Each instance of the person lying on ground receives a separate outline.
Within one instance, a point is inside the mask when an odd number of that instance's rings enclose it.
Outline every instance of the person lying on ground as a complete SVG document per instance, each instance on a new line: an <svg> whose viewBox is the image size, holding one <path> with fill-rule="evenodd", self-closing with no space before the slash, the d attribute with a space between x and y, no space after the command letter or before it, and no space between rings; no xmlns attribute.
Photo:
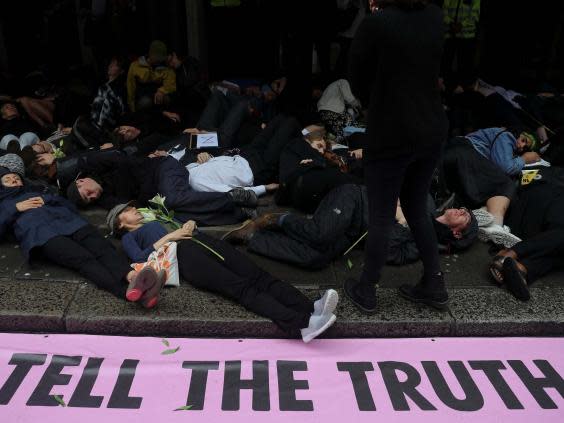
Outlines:
<svg viewBox="0 0 564 423"><path fill-rule="evenodd" d="M249 310L271 319L283 330L291 333L299 329L304 342L309 342L330 327L336 319L334 313L338 300L338 293L333 290L327 290L321 299L313 302L294 286L278 279L261 269L244 254L224 242L198 232L194 221L188 221L179 229L169 232L165 226L157 221L145 223L142 214L131 203L118 205L111 210L107 217L107 225L114 235L121 238L123 249L133 262L144 262L150 254L168 242L177 242L177 255L179 270L181 277L196 287L220 294L242 305ZM189 240L192 239L202 242L222 257L219 257L200 244Z"/></svg>
<svg viewBox="0 0 564 423"><path fill-rule="evenodd" d="M224 240L234 243L245 243L251 252L309 269L323 268L339 257L366 233L368 226L368 202L365 186L346 184L337 187L327 194L311 218L291 213L274 213L261 216L238 229L225 235ZM476 218L467 209L447 209L437 213L434 203L429 199L429 216L433 218L439 242L445 251L460 251L469 247L476 238L478 228ZM397 224L393 226L387 263L391 264L402 265L418 260L419 256L415 242L408 228L399 204L396 213Z"/></svg>
<svg viewBox="0 0 564 423"><path fill-rule="evenodd" d="M504 224L504 218L516 188L513 176L519 175L526 162L536 162L539 157L537 153L522 153L522 157L514 157L514 153L532 147L531 141L527 139L525 135L516 138L510 133L501 128L493 128L472 133L467 137L458 137L450 139L446 144L441 162L439 166L440 174L447 191L455 193L461 204L470 209L478 209L485 205L488 212L494 216L494 224L480 229L480 238L484 241L492 241L509 247L521 240L510 232L510 228Z"/></svg>
<svg viewBox="0 0 564 423"><path fill-rule="evenodd" d="M227 225L241 222L246 218L256 216L257 197L253 192L240 189L235 189L228 193L195 192L189 185L189 173L178 161L171 157L158 157L152 158L127 156L119 151L95 152L80 158L73 168L66 173L68 184L66 190L67 196L73 203L85 207L96 204L108 210L121 203L135 199L141 204L147 204L156 194L164 198L166 207L175 212L176 217L181 221L194 220L203 226Z"/></svg>
<svg viewBox="0 0 564 423"><path fill-rule="evenodd" d="M312 125L304 129L305 135L297 138L290 142L282 152L280 159L279 175L280 179L280 190L276 200L279 205L291 204L298 209L308 213L313 212L327 193L337 186L344 184L362 183L361 179L349 173L349 160L331 153L325 138L326 132L323 127ZM357 158L362 156L361 151L351 152L351 157Z"/></svg>
<svg viewBox="0 0 564 423"><path fill-rule="evenodd" d="M253 190L259 196L278 189L278 175L279 161L281 152L290 140L295 138L300 132L300 127L296 119L279 115L268 124L254 139L250 144L238 149L217 149L213 152L200 150L185 150L184 156L180 159L181 163L186 165L190 175L189 183L194 190L204 192L228 192L237 187L241 187ZM159 155L167 154L160 151L155 153Z"/></svg>
<svg viewBox="0 0 564 423"><path fill-rule="evenodd" d="M74 270L103 289L108 291L118 297L141 302L144 307L151 308L157 304L159 291L164 281L164 275L159 275L150 268L145 268L139 272L133 271L126 258L113 247L111 243L100 235L97 230L82 218L71 203L57 195L47 194L25 185L22 176L0 166L1 187L0 192L0 237L11 231L20 245L24 257L29 260L39 255L57 264ZM133 298L127 296L128 292L140 288L144 289L144 295Z"/></svg>
<svg viewBox="0 0 564 423"><path fill-rule="evenodd" d="M478 153L498 166L507 175L511 177L519 177L526 164L530 164L538 162L541 158L539 154L534 151L537 143L535 137L530 134L522 131L518 136L505 128L487 128L468 134L465 138L469 140Z"/></svg>
<svg viewBox="0 0 564 423"><path fill-rule="evenodd" d="M0 150L7 151L13 153L17 153L27 146L31 146L39 141L40 128L34 123L29 120L19 112L16 102L9 100L0 104Z"/></svg>
<svg viewBox="0 0 564 423"><path fill-rule="evenodd" d="M508 211L507 222L511 227L513 232L523 240L510 248L505 248L498 252L490 266L490 271L494 279L498 284L503 285L518 299L525 301L530 298L529 285L541 277L564 267L564 185L553 182L542 169L539 173L542 178L520 187Z"/></svg>

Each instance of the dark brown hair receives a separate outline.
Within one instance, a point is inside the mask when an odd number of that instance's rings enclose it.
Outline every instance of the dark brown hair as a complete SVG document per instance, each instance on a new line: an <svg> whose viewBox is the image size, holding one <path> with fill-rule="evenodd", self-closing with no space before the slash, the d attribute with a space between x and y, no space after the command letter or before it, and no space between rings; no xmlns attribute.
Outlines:
<svg viewBox="0 0 564 423"><path fill-rule="evenodd" d="M384 8L390 6L396 6L403 9L416 9L425 7L429 2L428 0L377 0L377 7Z"/></svg>

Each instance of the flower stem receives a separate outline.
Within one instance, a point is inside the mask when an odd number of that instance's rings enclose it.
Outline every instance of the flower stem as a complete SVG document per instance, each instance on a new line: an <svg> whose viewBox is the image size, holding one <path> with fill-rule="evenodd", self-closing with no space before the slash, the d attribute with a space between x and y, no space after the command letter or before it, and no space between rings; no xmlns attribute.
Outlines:
<svg viewBox="0 0 564 423"><path fill-rule="evenodd" d="M224 257L208 246L204 243L194 238L191 238L192 241L195 242L200 245L207 249L223 261L225 261Z"/></svg>
<svg viewBox="0 0 564 423"><path fill-rule="evenodd" d="M359 243L359 242L367 236L368 232L369 231L366 231L349 249L342 255L345 256Z"/></svg>

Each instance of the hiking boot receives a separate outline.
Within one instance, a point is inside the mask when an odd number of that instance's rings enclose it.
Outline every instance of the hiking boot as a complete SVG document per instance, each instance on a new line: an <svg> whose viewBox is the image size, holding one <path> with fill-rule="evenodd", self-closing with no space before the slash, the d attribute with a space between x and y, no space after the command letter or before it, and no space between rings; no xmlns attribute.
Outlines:
<svg viewBox="0 0 564 423"><path fill-rule="evenodd" d="M518 268L517 263L512 257L506 257L503 261L502 268L503 280L506 285L509 292L516 298L522 301L528 301L530 298L530 291L529 291L525 273Z"/></svg>
<svg viewBox="0 0 564 423"><path fill-rule="evenodd" d="M157 279L153 285L146 291L141 300L143 307L150 309L155 307L157 304L160 291L166 282L166 270L161 270L156 274L158 275Z"/></svg>
<svg viewBox="0 0 564 423"><path fill-rule="evenodd" d="M308 343L328 329L336 320L336 316L333 314L324 314L319 316L313 314L310 318L308 327L301 329L301 333L302 337L304 343Z"/></svg>
<svg viewBox="0 0 564 423"><path fill-rule="evenodd" d="M267 213L257 218L254 222L258 230L265 229L273 229L279 227L278 220L279 222L280 217L284 215L284 213Z"/></svg>
<svg viewBox="0 0 564 423"><path fill-rule="evenodd" d="M366 314L374 314L377 310L377 305L376 296L373 287L371 292L362 293L359 289L360 287L360 283L354 279L350 278L345 281L344 285L344 289L345 293L352 303L362 312Z"/></svg>
<svg viewBox="0 0 564 423"><path fill-rule="evenodd" d="M253 220L248 220L239 227L225 234L221 239L233 244L246 244L252 237L257 230L257 226Z"/></svg>
<svg viewBox="0 0 564 423"><path fill-rule="evenodd" d="M491 224L490 226L484 227L480 227L478 233L478 237L481 241L486 242L490 241L498 245L502 245L506 248L511 248L518 243L521 242L521 239L514 235L510 233L508 226L503 226L496 224Z"/></svg>
<svg viewBox="0 0 564 423"><path fill-rule="evenodd" d="M126 298L128 301L135 302L139 301L146 291L153 286L157 282L158 278L157 272L150 266L146 266L139 271L129 284L129 285L126 291Z"/></svg>
<svg viewBox="0 0 564 423"><path fill-rule="evenodd" d="M256 208L258 204L258 198L255 192L251 190L246 190L242 188L235 188L228 193L232 199L235 204L243 207Z"/></svg>
<svg viewBox="0 0 564 423"><path fill-rule="evenodd" d="M476 219L478 223L478 227L487 227L493 224L494 224L494 216L487 211L488 210L483 209L479 208L481 209L472 210L472 212Z"/></svg>
<svg viewBox="0 0 564 423"><path fill-rule="evenodd" d="M448 294L445 287L443 275L444 274L440 273L427 278L424 276L419 283L413 286L409 285L402 285L399 289L399 294L404 298L415 303L422 303L440 310L445 310L448 306L449 301Z"/></svg>
<svg viewBox="0 0 564 423"><path fill-rule="evenodd" d="M329 314L333 314L338 304L339 298L337 291L332 289L328 289L321 298L314 302L314 310L313 315L319 316L323 314L327 315Z"/></svg>

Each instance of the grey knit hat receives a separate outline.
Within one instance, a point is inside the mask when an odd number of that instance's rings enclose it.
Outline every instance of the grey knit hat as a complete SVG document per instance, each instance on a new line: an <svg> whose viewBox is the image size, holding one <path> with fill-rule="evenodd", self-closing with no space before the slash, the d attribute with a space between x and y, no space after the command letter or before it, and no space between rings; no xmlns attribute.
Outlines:
<svg viewBox="0 0 564 423"><path fill-rule="evenodd" d="M12 153L8 153L0 157L0 166L8 169L12 172L17 174L21 177L24 177L25 173L25 166L23 161L21 157L17 155Z"/></svg>

